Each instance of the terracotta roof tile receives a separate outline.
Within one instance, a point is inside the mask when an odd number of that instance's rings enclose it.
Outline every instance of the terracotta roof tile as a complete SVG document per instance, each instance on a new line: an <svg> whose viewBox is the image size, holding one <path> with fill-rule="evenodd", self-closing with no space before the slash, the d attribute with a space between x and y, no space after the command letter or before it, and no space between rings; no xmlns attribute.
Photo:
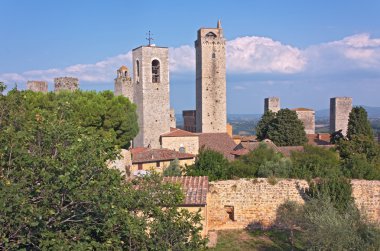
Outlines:
<svg viewBox="0 0 380 251"><path fill-rule="evenodd" d="M330 145L330 134L328 133L320 133L318 134L308 134L306 135L308 139L308 144L313 145Z"/></svg>
<svg viewBox="0 0 380 251"><path fill-rule="evenodd" d="M155 149L145 148L145 150L134 152L132 148L131 150L132 156L132 162L133 164L138 163L145 163L161 161L170 161L176 159L191 159L195 157L195 155L187 153L183 153L172 150L166 149Z"/></svg>
<svg viewBox="0 0 380 251"><path fill-rule="evenodd" d="M184 200L183 205L205 205L207 204L208 182L208 177L206 176L199 176L195 177L189 176L180 176L176 177L164 177L164 182L176 183L180 185L181 185L183 192L185 196Z"/></svg>
<svg viewBox="0 0 380 251"><path fill-rule="evenodd" d="M193 136L197 136L197 135L188 131L183 130L176 128L170 128L170 132L162 134L161 137L184 137Z"/></svg>
<svg viewBox="0 0 380 251"><path fill-rule="evenodd" d="M291 152L295 151L302 152L304 151L304 147L302 146L281 146L283 147L278 147L278 151L284 155L284 156L289 157L291 156Z"/></svg>
<svg viewBox="0 0 380 251"><path fill-rule="evenodd" d="M236 146L236 145L232 138L226 133L200 133L199 136L199 146L202 147L216 151L221 153L229 160L234 160L234 155L230 153L233 151Z"/></svg>

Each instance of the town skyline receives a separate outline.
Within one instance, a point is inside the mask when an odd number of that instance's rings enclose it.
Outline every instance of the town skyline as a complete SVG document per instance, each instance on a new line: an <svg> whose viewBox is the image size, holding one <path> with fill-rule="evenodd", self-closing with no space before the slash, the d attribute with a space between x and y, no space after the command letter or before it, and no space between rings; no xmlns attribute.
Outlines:
<svg viewBox="0 0 380 251"><path fill-rule="evenodd" d="M5 14L0 18L1 36L7 38L0 42L0 50L3 60L0 64L0 81L6 82L11 88L15 82L23 90L28 80L47 80L52 87L53 77L70 76L79 78L81 90L113 90L116 71L123 64L131 69L131 50L147 43L144 34L151 30L156 45L169 47L171 104L178 115L183 110L195 109L195 53L194 44L197 30L203 26L214 27L220 18L227 42L227 113L262 113L264 97L279 96L283 107L304 107L320 110L328 107L330 98L336 96L351 96L355 105L380 106L378 95L380 80L380 21L374 17L380 11L380 4L370 0L366 5L350 1L339 4L323 2L314 5L295 1L288 6L271 2L266 4L243 2L239 7L222 1L218 6L207 2L203 8L195 8L202 2L186 3L181 6L149 2L142 5L128 4L123 16L123 2L100 3L96 1L91 5L72 1L50 4L46 1L16 5L10 1L0 3L5 10ZM132 10L141 7L145 10L141 17ZM164 14L161 18L154 14L161 8ZM193 14L200 18L190 18ZM28 19L27 13L32 13Z"/></svg>

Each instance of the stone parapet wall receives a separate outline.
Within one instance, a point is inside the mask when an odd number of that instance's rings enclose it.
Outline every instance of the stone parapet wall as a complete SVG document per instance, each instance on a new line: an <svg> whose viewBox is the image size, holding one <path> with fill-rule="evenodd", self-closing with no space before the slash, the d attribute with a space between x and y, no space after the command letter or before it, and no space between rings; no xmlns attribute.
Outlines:
<svg viewBox="0 0 380 251"><path fill-rule="evenodd" d="M285 179L277 180L276 184L270 184L267 179L261 178L256 179L245 179L210 182L209 187L209 192L207 200L208 206L208 230L238 229L243 229L250 225L269 226L275 222L278 207L288 200L300 203L304 203L304 190L308 187L308 183L304 180ZM363 214L365 214L370 221L380 224L380 181L352 180L353 194L356 204Z"/></svg>

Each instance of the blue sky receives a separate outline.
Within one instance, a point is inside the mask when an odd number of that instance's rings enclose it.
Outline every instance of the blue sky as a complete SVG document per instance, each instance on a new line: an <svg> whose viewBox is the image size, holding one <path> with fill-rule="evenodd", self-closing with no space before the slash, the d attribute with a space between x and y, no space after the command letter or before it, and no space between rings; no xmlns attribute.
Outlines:
<svg viewBox="0 0 380 251"><path fill-rule="evenodd" d="M52 87L54 76L79 76L82 89L102 90L113 89L113 82L117 68L123 64L130 66L130 50L146 43L145 37L148 30L153 31L156 45L170 47L171 69L171 103L178 113L184 109L193 109L195 105L195 67L193 43L196 38L196 31L201 27L214 27L220 18L227 41L227 105L229 113L262 113L264 97L279 96L283 107L305 107L317 109L328 108L330 96L352 96L355 104L380 107L380 1L226 1L166 1L72 0L58 1L0 0L0 81L5 81L10 87L16 82L20 88L24 88L27 80L47 80Z"/></svg>

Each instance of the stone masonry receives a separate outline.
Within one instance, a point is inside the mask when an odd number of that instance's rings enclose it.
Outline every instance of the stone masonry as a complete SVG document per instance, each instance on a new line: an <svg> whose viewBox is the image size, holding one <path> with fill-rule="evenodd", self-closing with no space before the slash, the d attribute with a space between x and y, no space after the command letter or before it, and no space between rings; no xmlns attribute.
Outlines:
<svg viewBox="0 0 380 251"><path fill-rule="evenodd" d="M207 201L208 213L208 226L209 230L237 229L243 229L249 226L267 227L275 223L278 206L289 200L304 204L304 190L308 188L308 184L305 180L283 179L278 179L276 184L270 184L267 179L261 178L256 179L249 179L231 180L212 182L209 183L209 191ZM366 216L368 220L376 224L380 224L380 181L356 180L352 180L353 197L360 212Z"/></svg>
<svg viewBox="0 0 380 251"><path fill-rule="evenodd" d="M302 121L305 129L305 133L308 134L315 134L315 111L311 109L303 108L297 108L295 109L291 109L293 110L297 113L298 119Z"/></svg>
<svg viewBox="0 0 380 251"><path fill-rule="evenodd" d="M269 110L275 113L276 113L281 109L280 104L280 98L278 97L268 97L270 98L265 98L264 103L264 113Z"/></svg>
<svg viewBox="0 0 380 251"><path fill-rule="evenodd" d="M342 129L342 133L345 137L347 135L347 131L348 125L349 115L352 109L352 98L350 97L335 97L330 99L330 131L331 133L335 132Z"/></svg>
<svg viewBox="0 0 380 251"><path fill-rule="evenodd" d="M131 78L129 72L128 68L125 66L121 66L117 71L117 78L115 78L114 95L117 96L121 95L128 98L132 103L133 101L133 87Z"/></svg>
<svg viewBox="0 0 380 251"><path fill-rule="evenodd" d="M45 81L28 81L27 84L27 90L30 90L34 92L40 92L47 93L48 91L48 83Z"/></svg>
<svg viewBox="0 0 380 251"><path fill-rule="evenodd" d="M196 114L197 132L210 133L219 133L226 132L226 125L227 121L226 114L226 62L225 39L223 35L223 30L219 21L216 28L202 28L198 30L197 39L195 42L196 56Z"/></svg>
<svg viewBox="0 0 380 251"><path fill-rule="evenodd" d="M78 78L68 77L57 77L59 78L54 78L54 91L57 92L64 90L69 91L74 91L79 89L79 82Z"/></svg>
<svg viewBox="0 0 380 251"><path fill-rule="evenodd" d="M171 108L170 111L170 127L175 128L176 128L176 121L175 112L174 108Z"/></svg>
<svg viewBox="0 0 380 251"><path fill-rule="evenodd" d="M170 131L170 114L169 85L169 68L168 47L157 47L158 46L143 46L133 49L133 73L134 95L134 102L137 106L139 132L134 141L134 147L143 147L160 148L160 135Z"/></svg>

